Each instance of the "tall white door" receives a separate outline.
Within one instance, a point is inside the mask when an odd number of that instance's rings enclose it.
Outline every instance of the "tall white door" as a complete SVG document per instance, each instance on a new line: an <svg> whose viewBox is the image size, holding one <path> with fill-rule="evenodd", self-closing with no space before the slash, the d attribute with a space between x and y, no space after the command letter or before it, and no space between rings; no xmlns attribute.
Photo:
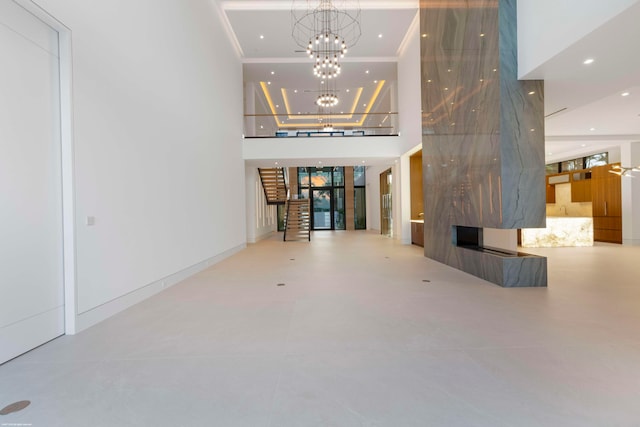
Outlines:
<svg viewBox="0 0 640 427"><path fill-rule="evenodd" d="M61 168L58 33L11 0L0 0L0 255L0 363L5 362L64 333L64 311Z"/></svg>

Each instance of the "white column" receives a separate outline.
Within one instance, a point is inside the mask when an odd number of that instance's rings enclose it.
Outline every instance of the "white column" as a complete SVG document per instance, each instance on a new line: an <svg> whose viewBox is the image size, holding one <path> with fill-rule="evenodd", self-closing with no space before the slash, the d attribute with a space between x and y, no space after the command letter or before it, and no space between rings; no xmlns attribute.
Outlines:
<svg viewBox="0 0 640 427"><path fill-rule="evenodd" d="M398 217L400 221L399 226L400 230L397 234L403 244L411 245L411 184L410 155L406 153L400 157L399 164L399 172L395 175L399 176L398 183L398 188L396 192L399 196L398 211Z"/></svg>
<svg viewBox="0 0 640 427"><path fill-rule="evenodd" d="M634 172L635 178L633 179L626 177L622 177L622 216L623 238L623 244L628 245L640 245L640 173ZM625 143L621 147L621 165L626 167L633 166L640 166L640 142Z"/></svg>

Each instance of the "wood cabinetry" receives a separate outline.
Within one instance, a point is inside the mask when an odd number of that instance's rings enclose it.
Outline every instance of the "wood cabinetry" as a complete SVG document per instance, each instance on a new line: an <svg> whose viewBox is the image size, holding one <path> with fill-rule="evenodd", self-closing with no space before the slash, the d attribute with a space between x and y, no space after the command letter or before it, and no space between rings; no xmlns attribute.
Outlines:
<svg viewBox="0 0 640 427"><path fill-rule="evenodd" d="M411 222L411 237L412 243L419 246L424 247L424 224L421 222Z"/></svg>
<svg viewBox="0 0 640 427"><path fill-rule="evenodd" d="M552 203L550 204L556 203L555 185L552 185L547 182L546 187L546 203Z"/></svg>
<svg viewBox="0 0 640 427"><path fill-rule="evenodd" d="M575 203L578 202L592 202L592 181L591 183L592 174L592 170L579 170L571 173L571 202Z"/></svg>
<svg viewBox="0 0 640 427"><path fill-rule="evenodd" d="M571 183L571 203L586 202L592 202L592 185L591 180L592 174L591 170L576 170L578 171L565 172L557 174L548 175L546 179L546 203L556 203L556 185L560 184Z"/></svg>
<svg viewBox="0 0 640 427"><path fill-rule="evenodd" d="M424 214L423 178L422 149L410 157L410 184L411 206L411 219L422 219Z"/></svg>
<svg viewBox="0 0 640 427"><path fill-rule="evenodd" d="M594 240L598 241L614 243L622 243L622 211L621 180L620 176L609 172L616 163L592 168L592 195L594 226Z"/></svg>

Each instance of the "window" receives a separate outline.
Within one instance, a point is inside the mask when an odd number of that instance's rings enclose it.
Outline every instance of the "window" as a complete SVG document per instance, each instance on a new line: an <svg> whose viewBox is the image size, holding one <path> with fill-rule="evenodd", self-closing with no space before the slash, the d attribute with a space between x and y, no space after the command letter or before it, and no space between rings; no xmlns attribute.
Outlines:
<svg viewBox="0 0 640 427"><path fill-rule="evenodd" d="M364 186L366 185L365 172L365 167L363 166L355 166L354 169L354 186L358 187L360 186Z"/></svg>
<svg viewBox="0 0 640 427"><path fill-rule="evenodd" d="M608 152L603 152L585 157L563 161L546 165L546 175L577 170L588 169L595 166L605 165L609 163Z"/></svg>
<svg viewBox="0 0 640 427"><path fill-rule="evenodd" d="M308 187L309 185L309 173L308 168L304 167L300 167L299 169L298 167L298 183L299 187Z"/></svg>
<svg viewBox="0 0 640 427"><path fill-rule="evenodd" d="M557 163L554 163L546 165L546 174L548 175L555 174L559 173L560 169L560 164L556 162Z"/></svg>
<svg viewBox="0 0 640 427"><path fill-rule="evenodd" d="M310 179L312 187L332 187L332 168L310 168Z"/></svg>
<svg viewBox="0 0 640 427"><path fill-rule="evenodd" d="M585 159L585 168L590 168L595 166L599 166L608 164L608 152L604 152L604 153L595 154L587 157Z"/></svg>
<svg viewBox="0 0 640 427"><path fill-rule="evenodd" d="M359 187L354 187L354 212L355 230L362 230L366 229L366 199L365 186Z"/></svg>
<svg viewBox="0 0 640 427"><path fill-rule="evenodd" d="M362 230L366 229L366 185L365 166L355 166L354 169L354 227L357 230Z"/></svg>
<svg viewBox="0 0 640 427"><path fill-rule="evenodd" d="M561 162L561 172L563 172L575 170L579 170L584 168L584 161L583 157L578 159L569 160Z"/></svg>

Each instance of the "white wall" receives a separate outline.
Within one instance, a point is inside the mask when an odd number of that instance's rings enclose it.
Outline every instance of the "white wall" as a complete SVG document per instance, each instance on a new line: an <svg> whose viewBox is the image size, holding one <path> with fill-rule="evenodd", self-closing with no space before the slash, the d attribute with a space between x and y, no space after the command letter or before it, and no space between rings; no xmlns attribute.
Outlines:
<svg viewBox="0 0 640 427"><path fill-rule="evenodd" d="M398 157L402 152L402 138L393 136L381 136L365 137L336 137L248 138L243 140L243 157L247 160L299 160L301 165L307 164L303 159L323 159L326 164L344 165L349 164L359 164L363 158L381 158L386 159Z"/></svg>
<svg viewBox="0 0 640 427"><path fill-rule="evenodd" d="M400 126L400 130L403 144L401 148L403 154L411 150L417 145L422 143L421 98L421 74L419 12L417 12L414 20L407 33L406 38L399 55L397 71L398 73L398 106Z"/></svg>
<svg viewBox="0 0 640 427"><path fill-rule="evenodd" d="M621 179L622 190L622 207L623 243L626 245L640 245L640 183L638 179L638 173L634 173L636 179L625 177ZM624 166L640 166L640 142L626 143L621 148L621 164Z"/></svg>
<svg viewBox="0 0 640 427"><path fill-rule="evenodd" d="M37 4L71 29L73 48L74 158L75 162L77 249L77 308L80 315L79 330L96 322L197 270L243 247L246 240L244 214L244 166L241 149L242 115L242 74L241 63L226 36L214 2L207 0L184 0L177 2L159 2L151 0L92 2L70 2L62 0L36 0ZM95 217L95 226L87 226L85 221L88 216Z"/></svg>
<svg viewBox="0 0 640 427"><path fill-rule="evenodd" d="M390 168L390 166L371 166L366 168L366 186L367 208L367 230L374 230L380 232L381 228L380 203L380 174Z"/></svg>
<svg viewBox="0 0 640 427"><path fill-rule="evenodd" d="M422 143L421 98L421 75L419 10L410 27L400 53L398 63L399 115L400 123L400 129L403 140L402 155L399 162L394 169L394 183L396 183L394 202L394 221L395 225L394 236L405 244L411 244L411 203L410 180L410 167L409 158Z"/></svg>
<svg viewBox="0 0 640 427"><path fill-rule="evenodd" d="M608 0L604 1L584 0L517 0L518 14L518 73L520 78L524 78L538 67L629 7L640 0Z"/></svg>
<svg viewBox="0 0 640 427"><path fill-rule="evenodd" d="M259 172L256 167L246 166L245 174L246 178L246 193L247 197L246 206L247 230L247 243L254 243L267 237L277 230L277 205L267 205L264 190L260 178Z"/></svg>

